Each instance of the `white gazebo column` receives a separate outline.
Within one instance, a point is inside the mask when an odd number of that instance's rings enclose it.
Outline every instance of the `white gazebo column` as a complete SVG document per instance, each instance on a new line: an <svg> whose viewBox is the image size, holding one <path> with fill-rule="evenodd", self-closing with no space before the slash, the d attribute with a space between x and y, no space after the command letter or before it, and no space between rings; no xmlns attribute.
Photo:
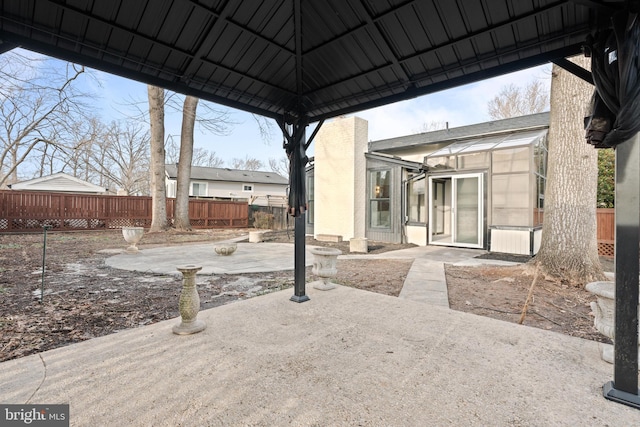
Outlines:
<svg viewBox="0 0 640 427"><path fill-rule="evenodd" d="M365 233L366 201L366 163L365 154L368 148L368 121L357 117L340 117L324 124L315 139L314 158L314 185L315 195L314 234L339 235L344 239L359 239L359 247L366 247Z"/></svg>

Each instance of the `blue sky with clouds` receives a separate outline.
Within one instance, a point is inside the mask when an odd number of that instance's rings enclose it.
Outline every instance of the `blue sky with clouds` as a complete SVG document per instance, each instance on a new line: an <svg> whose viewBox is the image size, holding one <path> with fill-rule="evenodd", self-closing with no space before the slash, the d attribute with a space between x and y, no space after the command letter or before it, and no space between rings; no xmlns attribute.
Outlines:
<svg viewBox="0 0 640 427"><path fill-rule="evenodd" d="M450 128L488 121L487 104L505 85L524 86L537 78L548 88L550 84L550 64L502 76L409 100L361 112L354 114L369 121L369 140L377 140L415 133L421 130L424 124L448 122ZM258 127L251 114L229 108L231 120L237 123L228 136L220 136L195 130L195 146L216 152L217 156L223 159L229 164L233 158L243 158L247 156L260 159L267 165L269 158L279 158L283 156L282 137L277 125L273 124L271 138L266 142L261 139ZM95 79L88 88L96 94L95 100L97 109L105 121L117 120L136 113L130 103L139 102L138 108L146 109L147 93L145 84L100 72L94 72ZM165 134L178 137L180 133L181 114L167 112L165 123ZM307 153L313 156L313 144ZM307 133L310 134L314 124Z"/></svg>

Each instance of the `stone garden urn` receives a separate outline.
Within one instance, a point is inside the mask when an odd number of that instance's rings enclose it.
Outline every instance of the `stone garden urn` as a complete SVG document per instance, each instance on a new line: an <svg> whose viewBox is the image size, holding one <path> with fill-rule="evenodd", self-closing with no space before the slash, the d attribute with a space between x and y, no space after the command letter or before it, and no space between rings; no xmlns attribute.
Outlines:
<svg viewBox="0 0 640 427"><path fill-rule="evenodd" d="M226 256L233 254L236 250L237 248L237 244L235 243L217 243L214 248L215 252L219 255Z"/></svg>
<svg viewBox="0 0 640 427"><path fill-rule="evenodd" d="M197 315L200 307L200 301L196 286L195 279L196 273L202 269L202 266L190 265L176 267L183 275L182 289L179 300L179 310L181 317L181 323L173 327L173 333L180 335L194 334L205 329L207 325L202 321L197 319Z"/></svg>
<svg viewBox="0 0 640 427"><path fill-rule="evenodd" d="M320 247L312 248L310 250L314 257L312 273L320 279L311 283L311 284L315 289L324 290L334 289L337 286L330 280L337 275L337 257L343 253L340 250L332 248Z"/></svg>
<svg viewBox="0 0 640 427"><path fill-rule="evenodd" d="M596 301L591 303L590 305L595 317L594 322L595 328L601 333L614 341L615 337L615 282L609 281L597 281L586 284L585 289L596 296ZM614 346L609 344L600 344L601 358L608 363L614 363ZM639 351L640 349L640 340L639 342Z"/></svg>
<svg viewBox="0 0 640 427"><path fill-rule="evenodd" d="M141 239L143 235L144 231L144 227L122 227L122 233L124 238L126 242L130 244L130 245L126 250L127 253L137 253L138 251L137 244Z"/></svg>

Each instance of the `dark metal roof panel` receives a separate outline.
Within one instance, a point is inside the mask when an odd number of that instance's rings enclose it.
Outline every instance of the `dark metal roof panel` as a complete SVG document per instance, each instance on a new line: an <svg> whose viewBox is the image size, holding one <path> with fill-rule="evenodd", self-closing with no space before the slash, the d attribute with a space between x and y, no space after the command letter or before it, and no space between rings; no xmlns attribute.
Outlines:
<svg viewBox="0 0 640 427"><path fill-rule="evenodd" d="M596 7L600 16L610 7L623 5L599 1L579 2L567 0L431 0L326 0L319 2L296 0L266 0L250 3L237 0L22 0L0 2L0 39L10 45L14 44L117 74L234 107L274 117L305 114L312 121L406 99L547 62L551 59L578 53L588 33L595 29Z"/></svg>

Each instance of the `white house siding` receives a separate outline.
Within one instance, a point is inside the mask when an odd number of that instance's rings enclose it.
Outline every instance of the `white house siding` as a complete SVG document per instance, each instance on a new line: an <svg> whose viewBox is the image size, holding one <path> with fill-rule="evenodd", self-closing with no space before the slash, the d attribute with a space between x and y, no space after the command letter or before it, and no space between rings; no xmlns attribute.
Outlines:
<svg viewBox="0 0 640 427"><path fill-rule="evenodd" d="M417 226L410 225L406 226L406 242L408 243L415 244L421 246L425 246L427 243L427 228L426 224Z"/></svg>
<svg viewBox="0 0 640 427"><path fill-rule="evenodd" d="M246 182L194 181L191 182L206 183L207 185L207 197L241 199L245 199L249 200L253 197L262 197L266 198L267 195L281 197L286 195L286 186L270 184ZM253 187L252 191L244 191L243 187L246 185L250 185Z"/></svg>
<svg viewBox="0 0 640 427"><path fill-rule="evenodd" d="M101 194L106 193L106 189L63 173L56 173L56 174L17 183L11 185L11 189L16 190L42 191L74 193Z"/></svg>

